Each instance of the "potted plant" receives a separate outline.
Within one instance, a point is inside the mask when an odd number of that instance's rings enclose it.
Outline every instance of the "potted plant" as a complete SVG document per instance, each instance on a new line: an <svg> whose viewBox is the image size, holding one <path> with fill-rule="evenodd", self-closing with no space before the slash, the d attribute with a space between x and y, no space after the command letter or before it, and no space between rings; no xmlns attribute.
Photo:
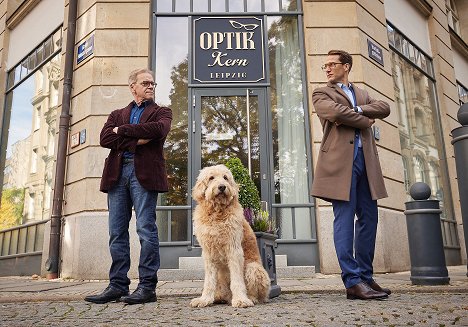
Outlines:
<svg viewBox="0 0 468 327"><path fill-rule="evenodd" d="M274 221L267 210L266 205L262 207L262 203L260 199L258 190L250 176L248 171L243 165L239 158L231 158L224 164L229 168L233 175L234 179L239 186L239 201L244 210L244 216L253 230L257 238L257 243L263 265L270 277L271 282L270 293L270 298L278 296L281 292L281 288L277 284L275 254L275 242L277 238L276 230Z"/></svg>

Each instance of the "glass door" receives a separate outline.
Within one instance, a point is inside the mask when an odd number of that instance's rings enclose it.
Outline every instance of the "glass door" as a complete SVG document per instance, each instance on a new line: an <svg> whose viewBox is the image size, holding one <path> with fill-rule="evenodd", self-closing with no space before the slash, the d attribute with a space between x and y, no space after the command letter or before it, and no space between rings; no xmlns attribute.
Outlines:
<svg viewBox="0 0 468 327"><path fill-rule="evenodd" d="M260 193L261 200L270 203L270 185L268 175L269 159L269 152L268 139L266 130L265 91L260 89L235 88L237 89L197 89L193 91L192 105L193 109L192 122L193 152L192 177L192 187L201 168L208 166L225 163L228 159L234 157L239 158L248 170Z"/></svg>

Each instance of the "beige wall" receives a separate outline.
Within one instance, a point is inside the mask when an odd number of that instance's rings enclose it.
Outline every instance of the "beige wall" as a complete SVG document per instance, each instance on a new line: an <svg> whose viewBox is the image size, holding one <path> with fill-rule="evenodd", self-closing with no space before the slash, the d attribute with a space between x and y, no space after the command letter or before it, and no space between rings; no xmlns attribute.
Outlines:
<svg viewBox="0 0 468 327"><path fill-rule="evenodd" d="M62 277L85 278L106 278L110 261L107 245L107 209L106 194L99 192L99 187L104 161L110 151L99 146L99 134L110 112L126 106L133 99L127 85L129 72L135 69L148 66L149 49L150 0L130 1L79 0L78 5L78 13L75 46L75 54L78 46L94 34L94 54L77 65L75 60L72 95L70 136L86 128L86 142L74 148L69 148L67 159L66 183L64 195L66 201L63 209L65 220L62 247ZM139 246L137 238L132 231L131 246L133 263L138 261ZM68 14L68 5L65 9L64 37L63 44L66 44L66 34ZM137 277L135 268L129 274L133 277ZM65 47L63 47L62 65L64 63ZM89 252L90 244L95 250Z"/></svg>

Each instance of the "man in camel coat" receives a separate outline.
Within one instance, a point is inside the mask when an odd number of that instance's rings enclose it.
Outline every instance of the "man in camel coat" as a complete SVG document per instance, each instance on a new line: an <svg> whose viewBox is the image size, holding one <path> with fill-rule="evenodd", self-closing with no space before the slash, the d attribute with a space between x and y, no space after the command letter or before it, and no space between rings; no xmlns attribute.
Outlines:
<svg viewBox="0 0 468 327"><path fill-rule="evenodd" d="M330 50L326 62L322 67L326 74L328 82L327 86L315 89L312 96L312 101L323 128L323 136L313 182L312 195L332 203L334 214L334 243L348 299L361 299L365 300L386 298L391 293L389 289L381 288L373 279L373 264L378 217L377 200L387 196L372 129L375 119L382 119L388 116L390 112L389 105L383 101L372 99L366 91L348 82L348 76L352 66L352 56L343 50Z"/></svg>

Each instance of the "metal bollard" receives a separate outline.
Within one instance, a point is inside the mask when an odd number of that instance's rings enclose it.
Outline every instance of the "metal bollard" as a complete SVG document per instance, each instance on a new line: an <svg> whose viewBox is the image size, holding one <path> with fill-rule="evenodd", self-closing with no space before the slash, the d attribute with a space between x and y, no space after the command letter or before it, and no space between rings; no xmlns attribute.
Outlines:
<svg viewBox="0 0 468 327"><path fill-rule="evenodd" d="M452 144L454 148L456 167L461 209L465 243L465 248L468 254L468 169L467 171L468 163L468 103L464 103L460 108L457 114L458 121L462 126L452 130ZM467 265L467 277L468 275L468 263Z"/></svg>
<svg viewBox="0 0 468 327"><path fill-rule="evenodd" d="M431 190L427 184L419 182L412 185L410 189L410 194L414 201L409 201L405 203L406 208L405 212L407 225L411 266L411 275L410 279L413 285L440 285L449 284L448 272L446 266L441 227L439 201L437 200L428 200L431 194Z"/></svg>

